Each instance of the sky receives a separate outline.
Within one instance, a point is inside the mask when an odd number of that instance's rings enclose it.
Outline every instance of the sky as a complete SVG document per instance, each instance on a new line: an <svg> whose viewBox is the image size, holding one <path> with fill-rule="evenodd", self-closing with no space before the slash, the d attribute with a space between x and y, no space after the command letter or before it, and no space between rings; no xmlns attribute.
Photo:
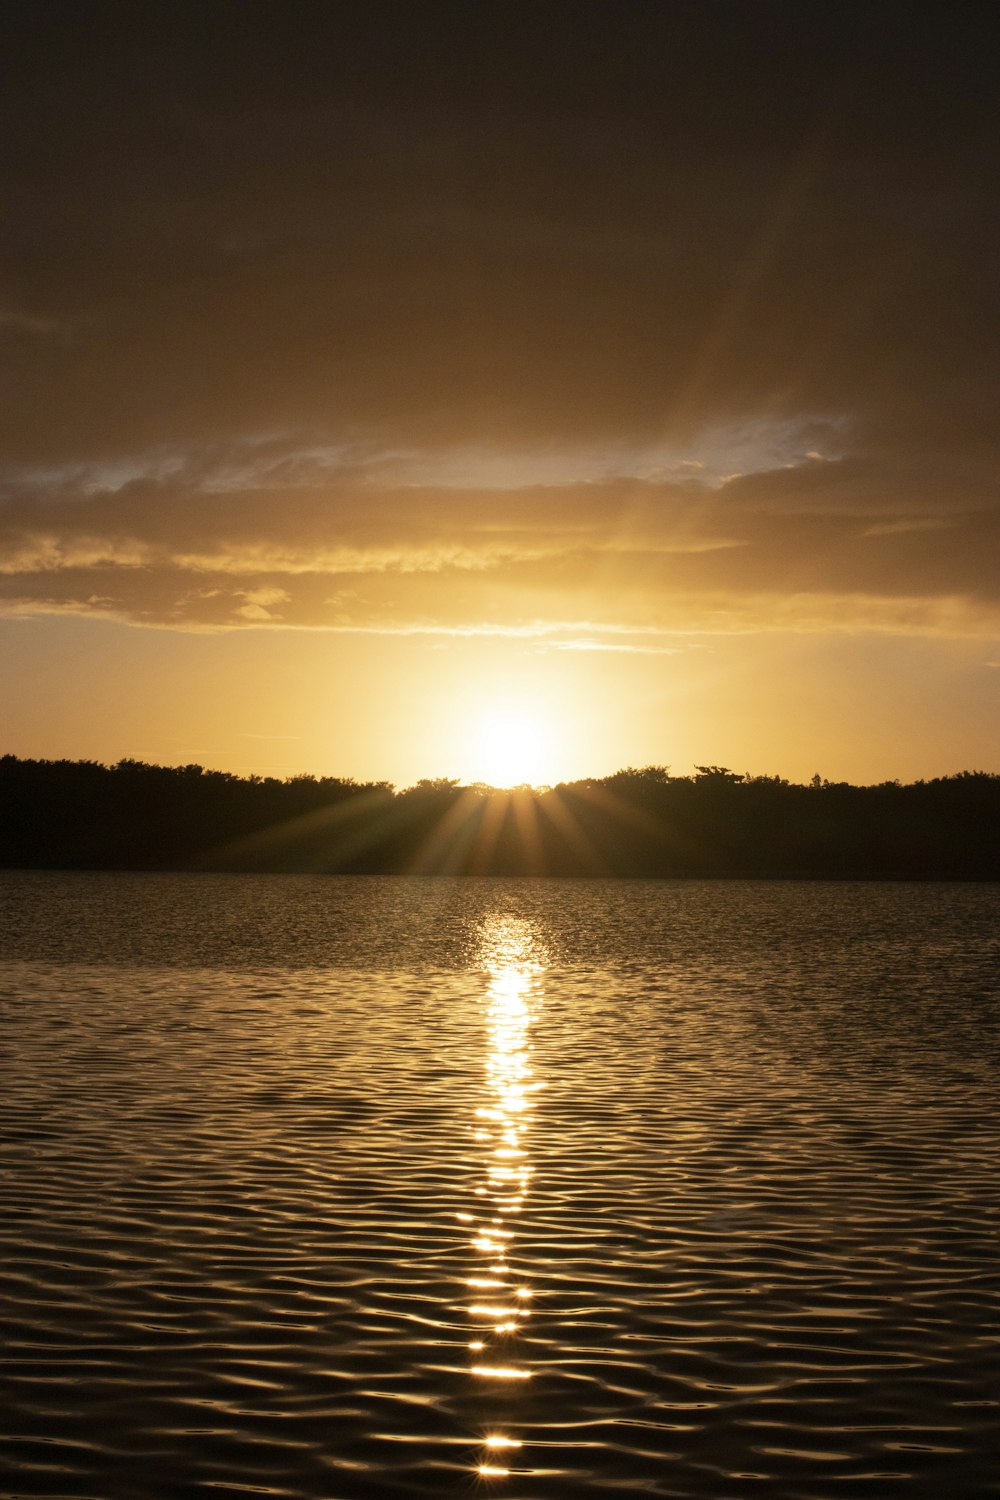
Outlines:
<svg viewBox="0 0 1000 1500"><path fill-rule="evenodd" d="M242 773L551 782L649 763L870 782L1000 768L1000 566L996 71L987 7L556 0L394 3L14 3L0 18L6 77L0 101L0 754L203 765Z"/></svg>

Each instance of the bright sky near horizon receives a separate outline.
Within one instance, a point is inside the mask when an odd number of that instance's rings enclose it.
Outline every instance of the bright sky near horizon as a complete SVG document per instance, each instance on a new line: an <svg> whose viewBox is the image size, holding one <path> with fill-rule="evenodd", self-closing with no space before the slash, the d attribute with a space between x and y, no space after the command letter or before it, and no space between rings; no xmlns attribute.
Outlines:
<svg viewBox="0 0 1000 1500"><path fill-rule="evenodd" d="M245 772L549 782L650 763L871 781L1000 768L1000 620L995 71L985 9L727 3L348 4L56 5L39 0L0 17L10 82L0 102L5 231L0 251L0 754L189 763Z"/></svg>

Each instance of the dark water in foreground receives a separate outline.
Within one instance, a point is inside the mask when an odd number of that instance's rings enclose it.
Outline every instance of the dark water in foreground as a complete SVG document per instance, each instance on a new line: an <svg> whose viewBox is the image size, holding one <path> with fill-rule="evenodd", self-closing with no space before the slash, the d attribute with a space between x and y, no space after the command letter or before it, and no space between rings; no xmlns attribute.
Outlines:
<svg viewBox="0 0 1000 1500"><path fill-rule="evenodd" d="M171 1497L614 1496L981 1499L1000 1494L1000 892L996 886L481 881L220 876L2 875L0 996L4 1014L2 1270L5 1332L2 1497Z"/></svg>

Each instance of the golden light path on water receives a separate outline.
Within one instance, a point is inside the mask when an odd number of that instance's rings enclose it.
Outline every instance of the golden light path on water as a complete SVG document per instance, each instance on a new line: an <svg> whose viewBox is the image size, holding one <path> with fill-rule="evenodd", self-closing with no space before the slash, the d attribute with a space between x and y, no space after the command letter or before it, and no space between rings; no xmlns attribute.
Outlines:
<svg viewBox="0 0 1000 1500"><path fill-rule="evenodd" d="M474 1136L482 1148L482 1181L475 1187L479 1211L466 1216L473 1230L471 1244L477 1257L468 1285L467 1310L474 1334L470 1341L471 1372L478 1380L505 1384L527 1382L532 1373L518 1354L518 1337L529 1317L533 1291L517 1264L517 1217L523 1208L532 1176L529 1149L533 1099L541 1085L534 1075L530 1036L533 1014L541 999L544 968L531 924L520 919L497 916L483 922L479 956L488 979L484 1000L486 1049L482 1094L475 1110ZM511 1471L500 1459L523 1445L516 1435L502 1429L483 1433L483 1453L476 1471L485 1478L502 1478Z"/></svg>

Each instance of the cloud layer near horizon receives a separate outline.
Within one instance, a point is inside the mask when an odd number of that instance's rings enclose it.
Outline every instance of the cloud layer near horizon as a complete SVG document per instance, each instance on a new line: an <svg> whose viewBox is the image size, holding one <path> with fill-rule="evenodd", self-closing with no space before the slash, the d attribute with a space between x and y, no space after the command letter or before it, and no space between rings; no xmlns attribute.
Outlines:
<svg viewBox="0 0 1000 1500"><path fill-rule="evenodd" d="M583 629L638 633L766 628L876 628L988 633L1000 623L1000 583L995 565L999 518L971 485L964 504L932 482L889 472L872 461L807 459L792 467L709 484L700 479L608 479L510 489L384 484L375 473L298 466L296 483L252 482L244 464L238 485L220 483L220 474L131 479L112 489L94 490L77 478L10 495L0 508L0 608L17 611L66 609L183 628L276 624L335 629L489 631L560 636Z"/></svg>
<svg viewBox="0 0 1000 1500"><path fill-rule="evenodd" d="M186 15L181 7L45 7L3 20L15 84L2 103L0 162L11 185L0 271L0 368L6 409L0 467L0 612L79 611L154 626L534 633L557 644L652 644L675 631L856 628L986 635L998 632L998 461L993 429L997 370L993 97L985 41L971 12L927 21L889 5L806 17L797 6L599 6L354 8L295 4Z"/></svg>

